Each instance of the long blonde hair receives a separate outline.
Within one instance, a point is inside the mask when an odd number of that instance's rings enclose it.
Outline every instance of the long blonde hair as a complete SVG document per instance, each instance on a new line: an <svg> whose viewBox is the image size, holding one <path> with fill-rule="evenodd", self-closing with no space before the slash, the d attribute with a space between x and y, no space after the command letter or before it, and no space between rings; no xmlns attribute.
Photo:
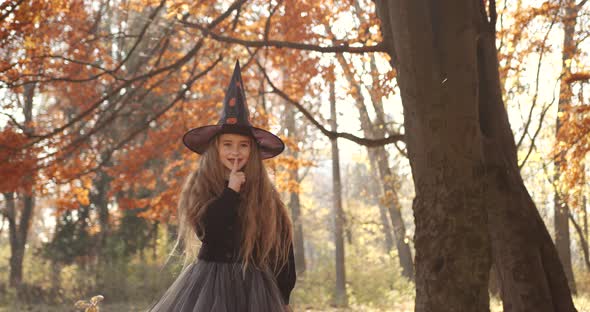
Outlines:
<svg viewBox="0 0 590 312"><path fill-rule="evenodd" d="M251 264L260 268L270 268L276 270L286 264L292 239L292 225L286 208L277 191L270 181L268 174L260 156L258 146L251 140L251 150L249 159L243 169L246 176L246 181L240 193L240 204L238 211L241 227L241 241L239 253L245 268ZM225 187L226 171L219 157L218 150L218 137L214 139L200 158L198 169L188 176L181 193L178 208L178 219L179 225L178 242L182 242L185 250L186 259L194 259L196 252L196 234L202 226L201 222L209 204L219 196Z"/></svg>

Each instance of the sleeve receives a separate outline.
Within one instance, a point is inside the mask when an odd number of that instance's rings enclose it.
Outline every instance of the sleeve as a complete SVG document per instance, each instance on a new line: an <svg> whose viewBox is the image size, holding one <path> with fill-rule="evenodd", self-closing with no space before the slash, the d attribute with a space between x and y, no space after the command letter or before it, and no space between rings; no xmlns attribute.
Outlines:
<svg viewBox="0 0 590 312"><path fill-rule="evenodd" d="M289 304L290 295L295 285L296 281L296 274L295 261L293 249L293 244L290 245L288 260L287 262L276 275L277 285L281 293L283 301L285 305Z"/></svg>
<svg viewBox="0 0 590 312"><path fill-rule="evenodd" d="M237 216L237 211L239 203L239 194L227 186L220 196L209 205L206 210L199 228L197 228L197 232L205 235L199 235L203 242L211 241L215 241L222 237L227 236L228 228L232 226Z"/></svg>

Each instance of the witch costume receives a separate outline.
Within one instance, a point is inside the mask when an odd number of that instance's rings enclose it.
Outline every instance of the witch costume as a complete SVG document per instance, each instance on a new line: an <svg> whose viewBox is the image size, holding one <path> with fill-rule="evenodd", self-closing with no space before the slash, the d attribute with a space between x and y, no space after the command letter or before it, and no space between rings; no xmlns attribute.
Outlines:
<svg viewBox="0 0 590 312"><path fill-rule="evenodd" d="M211 311L228 312L240 311L255 312L269 312L284 311L284 306L289 304L290 293L294 287L296 278L293 248L291 243L287 263L276 272L249 264L244 271L240 254L241 232L238 214L240 195L226 185L225 189L208 207L203 218L201 228L195 230L202 242L197 261L187 266L161 298L149 311L156 312L207 312ZM281 139L268 131L254 127L250 123L239 63L237 62L225 96L222 114L218 124L199 127L188 131L183 138L184 145L194 152L202 154L212 139L223 133L234 133L252 137L257 143L263 160L281 154L285 147Z"/></svg>

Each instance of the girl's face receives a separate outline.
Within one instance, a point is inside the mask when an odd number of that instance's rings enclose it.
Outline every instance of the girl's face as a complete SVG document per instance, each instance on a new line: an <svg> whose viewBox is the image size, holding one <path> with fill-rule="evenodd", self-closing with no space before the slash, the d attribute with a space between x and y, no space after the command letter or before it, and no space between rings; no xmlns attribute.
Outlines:
<svg viewBox="0 0 590 312"><path fill-rule="evenodd" d="M222 163L227 169L231 171L233 167L236 158L238 162L238 170L242 169L248 161L250 155L251 149L251 140L249 137L237 134L221 134L219 138L218 149L219 157Z"/></svg>

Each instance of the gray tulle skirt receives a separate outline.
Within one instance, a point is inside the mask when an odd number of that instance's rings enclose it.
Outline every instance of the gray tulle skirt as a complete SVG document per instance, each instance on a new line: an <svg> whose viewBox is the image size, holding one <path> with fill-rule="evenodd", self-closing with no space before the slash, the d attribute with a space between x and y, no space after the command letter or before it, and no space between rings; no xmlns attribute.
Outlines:
<svg viewBox="0 0 590 312"><path fill-rule="evenodd" d="M175 281L159 300L147 311L154 312L232 312L236 311L253 312L275 312L284 310L282 300L274 278L272 274L249 266L244 273L240 263L232 263L210 262L200 260L187 266L180 274Z"/></svg>

